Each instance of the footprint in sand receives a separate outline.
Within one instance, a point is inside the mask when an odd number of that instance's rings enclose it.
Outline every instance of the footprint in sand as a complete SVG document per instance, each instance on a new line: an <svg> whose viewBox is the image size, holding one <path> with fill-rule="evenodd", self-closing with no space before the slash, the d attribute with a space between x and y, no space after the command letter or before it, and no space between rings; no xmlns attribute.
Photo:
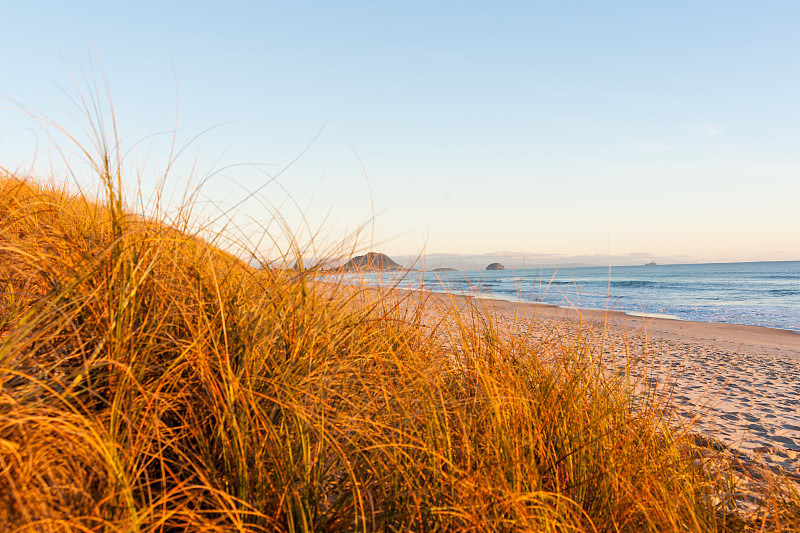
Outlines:
<svg viewBox="0 0 800 533"><path fill-rule="evenodd" d="M758 424L750 423L745 426L746 430L751 430L759 434L763 435L767 435L767 430L762 425Z"/></svg>
<svg viewBox="0 0 800 533"><path fill-rule="evenodd" d="M796 450L794 451L800 450L800 446L797 445L793 439L788 437L782 436L770 436L771 440L779 442L791 450Z"/></svg>

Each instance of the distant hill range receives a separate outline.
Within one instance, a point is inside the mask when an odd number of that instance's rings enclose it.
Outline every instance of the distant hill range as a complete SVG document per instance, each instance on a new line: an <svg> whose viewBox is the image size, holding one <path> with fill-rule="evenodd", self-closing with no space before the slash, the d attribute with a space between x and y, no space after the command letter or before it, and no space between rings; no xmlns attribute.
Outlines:
<svg viewBox="0 0 800 533"><path fill-rule="evenodd" d="M394 261L386 255L381 253L370 252L364 255L354 257L338 270L349 272L382 271L390 271L407 270L402 266Z"/></svg>

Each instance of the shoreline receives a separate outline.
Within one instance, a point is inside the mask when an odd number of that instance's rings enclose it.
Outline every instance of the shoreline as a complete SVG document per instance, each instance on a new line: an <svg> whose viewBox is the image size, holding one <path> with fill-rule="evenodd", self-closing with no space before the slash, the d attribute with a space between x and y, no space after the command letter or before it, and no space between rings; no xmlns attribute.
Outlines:
<svg viewBox="0 0 800 533"><path fill-rule="evenodd" d="M505 315L511 314L526 317L544 316L550 320L561 318L576 320L583 318L590 322L603 321L617 327L623 327L634 333L641 331L657 332L663 337L678 340L688 339L711 344L729 350L734 350L745 355L765 355L794 358L800 361L800 332L788 329L733 323L694 321L667 317L655 314L638 314L625 311L564 307L553 304L521 301L515 302L507 299L414 289L387 288L365 285L363 286L380 291L390 290L399 294L407 294L432 299L472 302L481 307L500 311Z"/></svg>
<svg viewBox="0 0 800 533"><path fill-rule="evenodd" d="M364 283L444 294L458 294L475 298L561 306L566 308L579 307L585 310L617 310L633 316L644 314L686 321L751 325L796 332L800 336L800 303L796 280L800 273L800 261L787 261L791 267L743 268L735 266L748 263L718 263L731 268L706 268L717 264L684 265L694 269L682 270L680 265L659 265L668 269L663 272L639 267L643 265L619 267L613 272L609 269L574 272L555 268L551 271L540 267L516 272L512 270L497 275L473 269L460 270L442 277L433 272L405 270L394 273L371 271L350 274L348 282Z"/></svg>

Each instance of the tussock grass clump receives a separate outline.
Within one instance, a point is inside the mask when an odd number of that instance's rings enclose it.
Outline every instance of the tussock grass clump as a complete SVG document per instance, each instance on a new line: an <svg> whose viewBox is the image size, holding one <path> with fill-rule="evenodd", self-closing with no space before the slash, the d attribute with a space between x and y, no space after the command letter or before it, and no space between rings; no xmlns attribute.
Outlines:
<svg viewBox="0 0 800 533"><path fill-rule="evenodd" d="M561 342L533 347L504 336L486 316L452 313L447 343L421 326L423 307L355 288L312 280L314 272L256 269L179 228L126 214L113 186L107 202L6 174L0 180L0 524L9 531L726 531L745 526L729 519L715 498L715 484L659 423L657 410L635 405L624 383L605 377L580 345Z"/></svg>

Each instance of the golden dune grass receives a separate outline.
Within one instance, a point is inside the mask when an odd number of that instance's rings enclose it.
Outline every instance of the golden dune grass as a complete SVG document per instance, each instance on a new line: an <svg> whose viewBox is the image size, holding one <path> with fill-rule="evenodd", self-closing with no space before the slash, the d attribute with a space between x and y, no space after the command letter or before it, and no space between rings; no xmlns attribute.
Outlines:
<svg viewBox="0 0 800 533"><path fill-rule="evenodd" d="M0 178L0 523L6 531L676 531L794 530L800 523L796 499L771 498L768 518L743 520L730 510L722 477L703 469L685 442L670 433L656 407L635 402L624 380L612 380L591 362L590 347L555 341L534 348L504 335L488 317L452 312L448 343L422 327L418 309L352 286L308 284L315 272L255 269L176 226L127 215L119 188L106 173L108 199L94 200L58 187L8 174Z"/></svg>

